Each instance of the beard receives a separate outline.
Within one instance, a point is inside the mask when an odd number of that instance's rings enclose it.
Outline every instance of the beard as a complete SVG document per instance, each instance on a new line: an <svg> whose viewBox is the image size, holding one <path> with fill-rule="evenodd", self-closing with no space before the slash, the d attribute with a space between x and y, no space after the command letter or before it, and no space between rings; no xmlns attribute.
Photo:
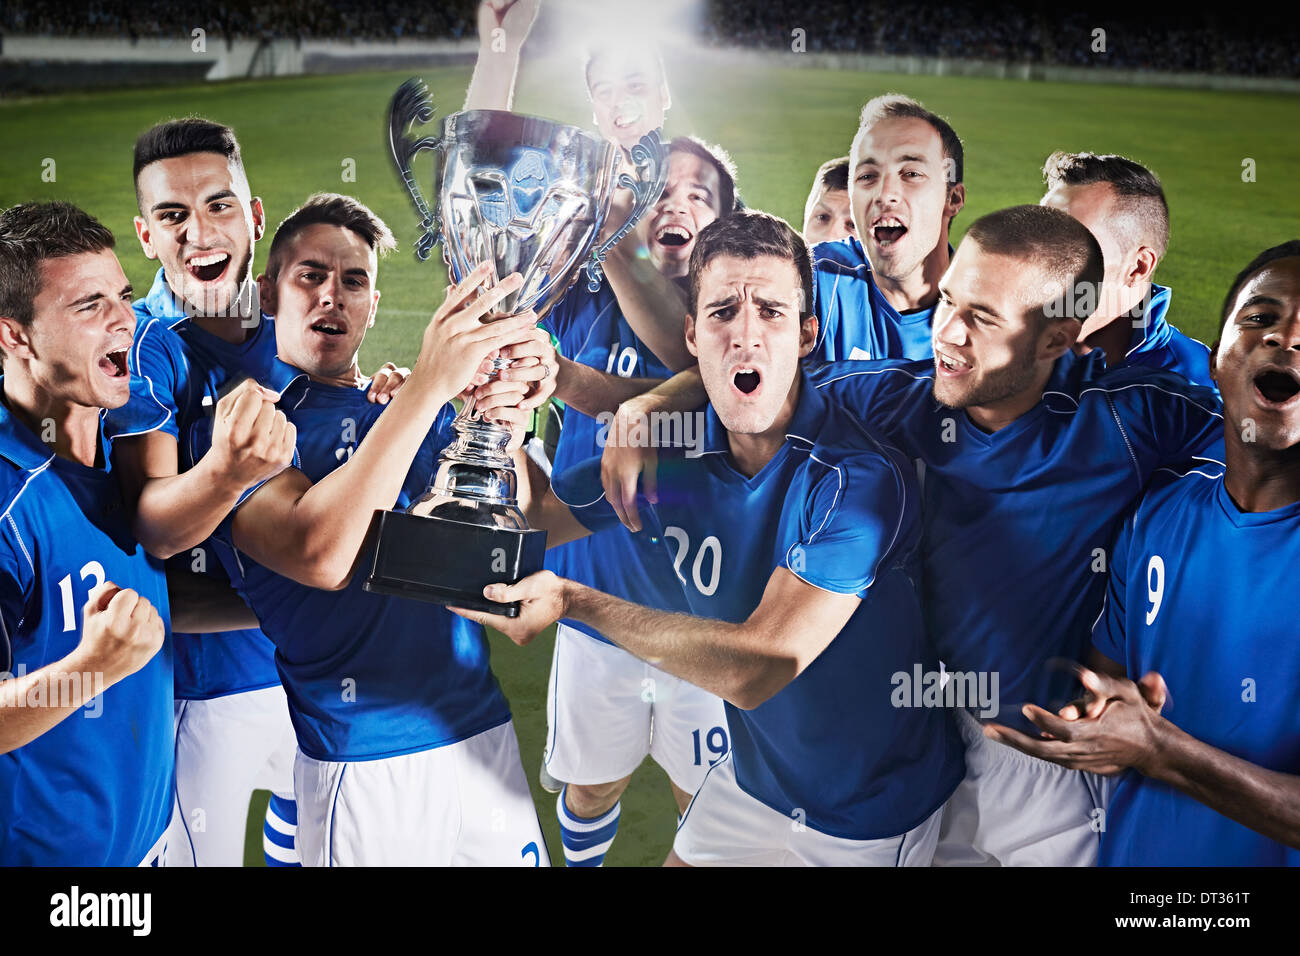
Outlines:
<svg viewBox="0 0 1300 956"><path fill-rule="evenodd" d="M192 287L197 281L182 264L181 268L183 276L181 287L185 293L179 296L183 310L191 317L243 317L255 314L252 310L257 305L257 288L251 277L249 268L252 260L252 249L251 244L231 273L232 278L221 288Z"/></svg>
<svg viewBox="0 0 1300 956"><path fill-rule="evenodd" d="M988 373L960 393L944 395L940 391L942 380L936 375L933 392L936 400L948 408L961 409L994 404L1021 393L1033 386L1037 375L1037 365L1032 352L1027 350L1023 355L1019 355L1011 364Z"/></svg>

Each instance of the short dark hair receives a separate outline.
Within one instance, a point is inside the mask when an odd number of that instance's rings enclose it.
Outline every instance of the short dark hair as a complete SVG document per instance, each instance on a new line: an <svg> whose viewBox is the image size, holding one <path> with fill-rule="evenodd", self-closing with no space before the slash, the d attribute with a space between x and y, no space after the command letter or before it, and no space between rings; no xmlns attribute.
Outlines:
<svg viewBox="0 0 1300 956"><path fill-rule="evenodd" d="M739 208L736 184L736 166L728 153L720 146L709 144L694 136L679 136L669 142L669 153L682 152L693 155L709 163L718 171L720 182L720 216L728 216Z"/></svg>
<svg viewBox="0 0 1300 956"><path fill-rule="evenodd" d="M840 190L847 191L850 159L847 155L826 161L818 169L815 175L812 187L805 202L804 215L805 223L810 214L815 201L825 192Z"/></svg>
<svg viewBox="0 0 1300 956"><path fill-rule="evenodd" d="M750 260L764 256L773 256L792 262L800 281L799 317L801 321L812 315L813 293L812 264L807 245L797 231L781 218L760 211L746 210L716 220L701 230L697 237L689 262L688 306L692 317L697 313L700 275L710 262L721 256L729 256Z"/></svg>
<svg viewBox="0 0 1300 956"><path fill-rule="evenodd" d="M819 187L827 191L847 190L850 160L848 156L842 156L827 161L819 167L814 179L814 189Z"/></svg>
<svg viewBox="0 0 1300 956"><path fill-rule="evenodd" d="M1086 319L1089 315L1080 315L1079 302L1091 303L1095 310L1104 277L1104 259L1099 243L1089 230L1069 214L1054 208L1035 205L1018 205L990 213L972 222L964 238L976 242L983 251L1030 261L1043 267L1050 282L1060 285L1061 295L1045 303L1040 318L1045 324L1051 315Z"/></svg>
<svg viewBox="0 0 1300 956"><path fill-rule="evenodd" d="M314 193L277 227L271 243L267 261L266 273L270 279L275 280L280 268L279 258L292 238L307 227L318 224L327 224L349 229L361 237L380 258L396 248L396 241L388 226L367 207L355 198L335 193Z"/></svg>
<svg viewBox="0 0 1300 956"><path fill-rule="evenodd" d="M29 325L34 316L34 301L41 291L41 265L42 261L114 248L115 240L111 232L97 220L76 206L65 201L19 203L0 213L0 314L14 319L23 325Z"/></svg>
<svg viewBox="0 0 1300 956"><path fill-rule="evenodd" d="M1220 323L1220 338L1236 299L1242 287L1253 277L1275 261L1286 258L1300 257L1300 239L1293 239L1272 247L1260 253L1236 276L1226 296L1222 307Z"/></svg>
<svg viewBox="0 0 1300 956"><path fill-rule="evenodd" d="M1141 238L1154 249L1158 257L1163 257L1168 245L1170 229L1168 205L1160 180L1153 171L1129 158L1114 154L1099 155L1089 152L1071 153L1057 150L1048 157L1043 167L1044 181L1049 190L1060 184L1075 186L1102 183L1110 185L1116 197L1116 206L1123 218L1131 242Z"/></svg>
<svg viewBox="0 0 1300 956"><path fill-rule="evenodd" d="M133 180L136 184L137 204L140 205L138 181L142 169L155 162L200 152L211 152L224 156L229 163L244 173L241 153L234 132L230 127L197 117L187 117L158 123L140 135L134 145Z"/></svg>
<svg viewBox="0 0 1300 956"><path fill-rule="evenodd" d="M910 118L921 119L933 127L940 137L943 155L954 163L954 178L946 184L949 188L964 181L964 150L960 139L950 124L944 119L926 108L918 101L902 94L891 93L875 97L865 104L860 112L859 132L886 119L897 118Z"/></svg>

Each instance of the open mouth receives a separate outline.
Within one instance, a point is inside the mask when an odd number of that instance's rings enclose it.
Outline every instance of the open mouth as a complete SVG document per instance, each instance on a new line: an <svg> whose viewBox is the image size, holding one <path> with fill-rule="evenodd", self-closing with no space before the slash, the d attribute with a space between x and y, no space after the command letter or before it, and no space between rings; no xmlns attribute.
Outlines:
<svg viewBox="0 0 1300 956"><path fill-rule="evenodd" d="M658 243L664 246L678 248L686 246L694 236L685 228L676 224L664 226L657 231L655 238Z"/></svg>
<svg viewBox="0 0 1300 956"><path fill-rule="evenodd" d="M642 116L640 112L621 112L613 116L613 124L616 130L621 132L633 129L641 120Z"/></svg>
<svg viewBox="0 0 1300 956"><path fill-rule="evenodd" d="M1265 403L1275 405L1285 404L1300 394L1300 378L1294 373L1276 369L1270 369L1258 373L1253 380L1256 391Z"/></svg>
<svg viewBox="0 0 1300 956"><path fill-rule="evenodd" d="M346 332L346 327L341 323L328 319L319 319L310 326L311 330L318 333L329 336L343 336Z"/></svg>
<svg viewBox="0 0 1300 956"><path fill-rule="evenodd" d="M877 220L872 227L872 235L876 242L883 247L887 247L898 241L907 233L908 229L897 217L886 216Z"/></svg>
<svg viewBox="0 0 1300 956"><path fill-rule="evenodd" d="M106 353L99 358L98 363L99 368L108 376L113 379L128 377L128 362L127 358L128 348L124 347Z"/></svg>
<svg viewBox="0 0 1300 956"><path fill-rule="evenodd" d="M964 374L972 369L970 365L940 352L935 351L935 358L936 368L941 375L948 376L956 376Z"/></svg>
<svg viewBox="0 0 1300 956"><path fill-rule="evenodd" d="M761 379L760 373L756 370L748 368L738 368L733 373L732 382L734 387L743 394L747 395L751 394L759 387Z"/></svg>
<svg viewBox="0 0 1300 956"><path fill-rule="evenodd" d="M211 282L220 278L225 272L231 260L230 254L222 252L213 252L193 256L186 263L186 268L193 277L204 283Z"/></svg>

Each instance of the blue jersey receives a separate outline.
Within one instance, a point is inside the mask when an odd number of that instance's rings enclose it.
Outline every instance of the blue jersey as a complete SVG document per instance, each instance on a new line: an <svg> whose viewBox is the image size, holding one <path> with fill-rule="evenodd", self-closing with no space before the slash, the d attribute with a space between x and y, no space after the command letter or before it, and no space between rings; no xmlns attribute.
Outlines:
<svg viewBox="0 0 1300 956"><path fill-rule="evenodd" d="M659 504L641 504L648 532L660 541L685 579L685 610L698 616L740 622L754 612L775 569L786 568L816 588L862 598L855 614L815 661L783 689L752 711L726 705L737 782L745 792L780 813L824 833L851 840L893 837L921 823L946 800L964 774L962 748L949 712L941 708L896 706L892 698L900 674L911 675L917 667L937 674L937 659L927 647L916 583L920 511L915 475L910 462L869 436L851 415L826 400L805 381L785 444L758 474L748 478L732 467L726 431L709 407L702 456L690 457L665 450L659 470ZM557 492L589 528L605 528L616 522L608 503L600 499L598 460L556 477Z"/></svg>
<svg viewBox="0 0 1300 956"><path fill-rule="evenodd" d="M110 687L30 743L0 756L0 865L137 866L163 834L171 817L173 784L172 649L167 637L162 648L143 668ZM88 467L56 456L4 406L0 409L0 671L19 677L66 658L81 642L84 606L91 590L104 581L135 590L154 605L166 625L170 615L163 566L132 539L129 518L115 477L108 470L109 446L101 437L102 467ZM50 683L38 699L26 698L27 707L57 701L58 684ZM91 674L67 676L95 687Z"/></svg>
<svg viewBox="0 0 1300 956"><path fill-rule="evenodd" d="M1019 707L1030 701L1053 709L1072 698L1073 678L1056 660L1083 661L1104 594L1108 550L1121 518L1158 467L1181 461L1221 441L1223 423L1217 396L1172 374L1122 368L1106 371L1099 351L1082 358L1070 352L1057 361L1038 405L991 435L974 426L964 411L947 408L933 398L934 362L851 362L830 364L812 373L813 379L848 407L858 410L872 429L923 465L925 601L928 628L949 670L998 676L1002 722L1027 728Z"/></svg>
<svg viewBox="0 0 1300 956"><path fill-rule="evenodd" d="M364 567L342 591L327 591L308 587L272 571L232 548L231 516L214 535L223 564L277 649L276 658L301 751L323 761L371 760L422 751L457 742L506 722L510 709L489 667L489 648L483 628L436 605L364 591ZM387 406L368 402L365 388L348 388L311 383L302 375L284 390L279 407L297 429L296 465L316 483L348 460ZM453 407L447 404L440 414L409 471L394 508L403 509L430 487L440 450L452 439ZM191 429L190 438L195 456L205 451L211 428L202 420Z"/></svg>
<svg viewBox="0 0 1300 956"><path fill-rule="evenodd" d="M820 243L813 247L814 312L819 318L817 343L810 356L811 361L834 361L852 359L922 359L932 357L931 330L934 306L901 314L889 303L874 281L869 262L859 238L850 238Z"/></svg>
<svg viewBox="0 0 1300 956"><path fill-rule="evenodd" d="M1300 774L1300 644L1292 601L1300 555L1300 503L1263 513L1240 512L1225 489L1221 464L1203 461L1159 473L1122 528L1114 549L1105 609L1093 632L1094 645L1101 653L1124 665L1134 680L1153 669L1164 675L1172 701L1163 714L1191 736L1262 767L1288 774ZM1164 783L1127 771L1119 778L1111 797L1098 862L1114 866L1300 866L1300 852L1251 830Z"/></svg>
<svg viewBox="0 0 1300 956"><path fill-rule="evenodd" d="M247 376L265 384L276 356L274 323L264 315L243 344L231 344L196 326L177 303L160 268L149 294L134 304L137 323L131 354L131 398L124 407L107 412L106 427L110 438L161 430L177 439L198 418L213 413L220 391L232 380ZM259 629L249 629L210 635L175 634L175 692L177 699L205 699L277 685L278 681L273 659L274 647ZM179 553L172 562L183 569L226 579L209 541L191 551ZM179 468L183 471L194 465L178 446Z"/></svg>
<svg viewBox="0 0 1300 956"><path fill-rule="evenodd" d="M680 584L662 548L645 534L633 535L620 525L600 535L591 536L547 550L546 567L555 573L628 601L652 607L680 601ZM543 321L560 343L560 352L572 360L622 377L669 378L673 373L641 342L624 317L607 281L596 293L589 292L584 282L576 283ZM602 453L607 426L572 407L567 407L552 471L561 472ZM608 644L607 639L585 623L566 619L564 623Z"/></svg>
<svg viewBox="0 0 1300 956"><path fill-rule="evenodd" d="M1170 288L1153 284L1149 301L1141 319L1135 321L1129 348L1121 365L1175 372L1194 384L1218 390L1209 375L1209 362L1210 352L1207 346L1183 333L1168 322L1166 316L1171 296Z"/></svg>

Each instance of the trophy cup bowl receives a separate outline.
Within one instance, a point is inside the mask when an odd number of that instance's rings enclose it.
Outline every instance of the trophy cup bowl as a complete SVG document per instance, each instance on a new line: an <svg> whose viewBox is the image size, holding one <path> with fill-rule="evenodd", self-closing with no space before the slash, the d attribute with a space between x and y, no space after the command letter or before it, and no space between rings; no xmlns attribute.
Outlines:
<svg viewBox="0 0 1300 956"><path fill-rule="evenodd" d="M399 88L389 108L390 150L422 223L415 254L423 261L439 241L453 281L459 281L484 261L493 263L492 283L518 271L523 285L503 301L497 319L532 309L541 317L567 292L585 264L590 290L598 289L605 255L659 198L667 173L666 153L656 132L647 135L629 154L637 176L620 171L621 149L589 131L536 117L496 110L461 111L443 119L441 135L412 138L407 132L414 122L429 123L435 114L424 85L412 79ZM487 583L514 582L542 568L546 532L530 529L517 501L510 428L484 419L469 399L452 425L456 438L442 451L432 486L404 512L379 511L376 545L366 590L517 617L518 605L487 601L481 593ZM604 242L596 243L618 187L631 189L636 199L627 222ZM426 203L410 163L425 150L435 152L436 211ZM509 364L497 360L492 376Z"/></svg>

